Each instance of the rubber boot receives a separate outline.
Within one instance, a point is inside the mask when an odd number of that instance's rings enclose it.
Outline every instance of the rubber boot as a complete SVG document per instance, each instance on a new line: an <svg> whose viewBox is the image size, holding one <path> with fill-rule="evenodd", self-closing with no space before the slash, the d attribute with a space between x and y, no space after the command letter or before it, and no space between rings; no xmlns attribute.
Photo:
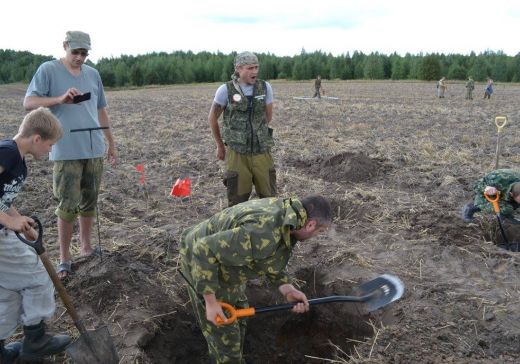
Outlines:
<svg viewBox="0 0 520 364"><path fill-rule="evenodd" d="M46 325L42 320L39 324L30 326L24 326L23 330L25 335L21 351L20 358L24 361L37 361L42 359L46 356L57 354L65 350L72 340L71 336L63 335L52 336L46 333Z"/></svg>
<svg viewBox="0 0 520 364"><path fill-rule="evenodd" d="M462 210L462 215L464 222L470 223L473 219L473 215L477 212L481 211L480 208L474 206L474 204L470 202L470 203L465 204Z"/></svg>
<svg viewBox="0 0 520 364"><path fill-rule="evenodd" d="M8 344L4 346L4 340L0 340L0 364L12 364L15 362L19 355L22 345L20 342L15 342Z"/></svg>

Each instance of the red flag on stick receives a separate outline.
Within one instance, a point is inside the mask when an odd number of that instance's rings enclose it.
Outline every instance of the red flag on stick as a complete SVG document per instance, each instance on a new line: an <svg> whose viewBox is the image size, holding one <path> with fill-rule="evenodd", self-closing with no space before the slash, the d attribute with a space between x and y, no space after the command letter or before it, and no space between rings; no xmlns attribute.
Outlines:
<svg viewBox="0 0 520 364"><path fill-rule="evenodd" d="M191 182L189 178L185 178L184 180L178 179L177 180L173 186L171 191L170 194L172 196L182 197L186 197L190 195L190 190Z"/></svg>
<svg viewBox="0 0 520 364"><path fill-rule="evenodd" d="M142 185L144 185L145 181L144 170L144 166L143 164L140 164L136 165L136 170L141 173L140 182L138 182Z"/></svg>

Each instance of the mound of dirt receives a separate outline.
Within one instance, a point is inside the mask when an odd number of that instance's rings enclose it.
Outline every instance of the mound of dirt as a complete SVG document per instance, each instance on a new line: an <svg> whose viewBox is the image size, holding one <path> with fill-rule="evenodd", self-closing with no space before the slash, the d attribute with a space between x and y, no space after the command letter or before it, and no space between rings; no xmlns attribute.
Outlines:
<svg viewBox="0 0 520 364"><path fill-rule="evenodd" d="M358 182L367 181L376 176L382 173L382 164L379 160L372 159L367 155L363 153L343 152L329 157L321 157L311 160L298 160L294 162L294 166L315 177L331 182L343 183L348 182Z"/></svg>

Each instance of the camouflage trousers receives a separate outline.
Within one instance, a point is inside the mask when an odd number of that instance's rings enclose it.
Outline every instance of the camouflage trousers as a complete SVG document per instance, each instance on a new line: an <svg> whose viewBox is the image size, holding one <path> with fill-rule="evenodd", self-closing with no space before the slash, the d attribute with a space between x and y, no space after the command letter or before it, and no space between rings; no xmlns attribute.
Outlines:
<svg viewBox="0 0 520 364"><path fill-rule="evenodd" d="M320 93L321 87L316 87L315 90L315 94L314 92L313 99L314 97L321 98L321 91Z"/></svg>
<svg viewBox="0 0 520 364"><path fill-rule="evenodd" d="M232 206L248 200L252 191L252 186L255 185L255 190L259 198L272 197L276 196L277 191L276 184L276 172L273 159L270 152L255 155L238 153L231 148L227 148L226 153L226 171L224 179L224 183L227 188L228 205Z"/></svg>
<svg viewBox="0 0 520 364"><path fill-rule="evenodd" d="M473 94L473 90L469 89L467 89L466 94L465 100L466 99L472 100L473 99L472 92Z"/></svg>
<svg viewBox="0 0 520 364"><path fill-rule="evenodd" d="M77 216L91 217L95 216L98 195L103 169L103 158L93 158L95 159L67 160L55 161L53 169L53 190L55 198L59 201L55 214L60 218L66 221L71 222L75 220Z"/></svg>
<svg viewBox="0 0 520 364"><path fill-rule="evenodd" d="M247 323L245 319L240 319L229 325L216 326L206 318L206 312L202 297L196 294L192 287L188 287L188 292L193 310L198 324L208 345L209 356L213 364L229 363L232 364L246 364L243 355L243 350ZM238 287L223 287L216 293L217 299L227 302L236 308L244 308L249 307L245 293L245 285ZM184 261L181 265L184 275L191 280L191 276L186 273L190 270Z"/></svg>

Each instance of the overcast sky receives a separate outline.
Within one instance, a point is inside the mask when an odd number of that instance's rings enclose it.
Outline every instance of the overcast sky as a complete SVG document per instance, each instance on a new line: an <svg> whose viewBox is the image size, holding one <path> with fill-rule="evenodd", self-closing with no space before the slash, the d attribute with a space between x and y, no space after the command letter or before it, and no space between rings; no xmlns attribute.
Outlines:
<svg viewBox="0 0 520 364"><path fill-rule="evenodd" d="M429 1L379 0L259 0L255 1L181 0L147 0L138 2L110 0L67 1L59 0L3 0L0 6L0 49L27 50L34 53L59 57L63 55L62 43L66 30L81 30L90 34L92 41L91 60L95 62L102 57L117 57L123 54L133 55L164 51L169 53L176 50L222 52L243 51L270 52L280 56L299 54L303 47L308 52L319 50L336 55L355 51L389 53L456 53L467 54L472 51L479 53L487 50L502 51L512 56L520 52L520 0L433 0Z"/></svg>

